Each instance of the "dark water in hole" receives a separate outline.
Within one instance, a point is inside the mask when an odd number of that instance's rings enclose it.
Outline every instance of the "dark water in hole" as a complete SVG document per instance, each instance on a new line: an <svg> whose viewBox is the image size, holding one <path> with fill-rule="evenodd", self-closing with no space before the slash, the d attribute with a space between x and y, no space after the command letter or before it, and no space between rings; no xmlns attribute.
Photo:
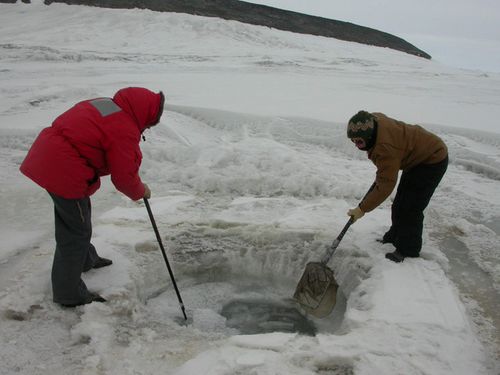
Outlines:
<svg viewBox="0 0 500 375"><path fill-rule="evenodd" d="M305 317L291 304L265 300L236 299L229 302L223 306L221 313L227 320L226 324L228 327L237 329L242 334L255 334L275 332L300 333L313 336L318 332L315 326L310 320Z"/></svg>

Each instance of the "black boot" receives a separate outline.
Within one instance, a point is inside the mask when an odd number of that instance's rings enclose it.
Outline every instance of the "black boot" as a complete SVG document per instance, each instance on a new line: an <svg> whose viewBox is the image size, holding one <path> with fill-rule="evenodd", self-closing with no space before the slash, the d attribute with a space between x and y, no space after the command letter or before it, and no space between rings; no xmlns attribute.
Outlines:
<svg viewBox="0 0 500 375"><path fill-rule="evenodd" d="M396 238L394 231L390 230L383 235L382 239L379 239L378 241L384 244L389 243L395 245Z"/></svg>
<svg viewBox="0 0 500 375"><path fill-rule="evenodd" d="M394 250L396 251L390 253L386 253L385 256L386 258L397 263L398 263L402 262L405 258L418 258L419 256L419 254L413 254L403 253L397 250Z"/></svg>
<svg viewBox="0 0 500 375"><path fill-rule="evenodd" d="M105 258L99 257L92 268L96 269L108 266L112 264L113 263L112 260Z"/></svg>
<svg viewBox="0 0 500 375"><path fill-rule="evenodd" d="M64 307L74 308L72 307L74 307L92 303L93 302L106 302L106 299L105 299L97 293L89 292L88 296L87 297L84 301L78 303L70 304L60 304Z"/></svg>
<svg viewBox="0 0 500 375"><path fill-rule="evenodd" d="M394 262L398 263L402 262L405 258L405 255L404 255L396 250L396 251L390 253L386 253L384 257Z"/></svg>

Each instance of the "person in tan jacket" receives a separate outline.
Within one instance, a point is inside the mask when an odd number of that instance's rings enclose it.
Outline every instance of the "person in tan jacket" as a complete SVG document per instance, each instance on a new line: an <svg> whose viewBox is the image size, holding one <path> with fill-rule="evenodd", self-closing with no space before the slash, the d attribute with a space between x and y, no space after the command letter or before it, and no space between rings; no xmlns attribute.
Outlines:
<svg viewBox="0 0 500 375"><path fill-rule="evenodd" d="M393 244L397 250L386 254L386 258L398 263L403 261L405 257L418 257L422 246L422 236L424 212L435 190L446 171L448 164L448 152L445 143L437 136L418 125L411 125L391 118L381 113L371 113L364 111L360 111L349 120L347 128L347 135L359 150L366 151L368 157L375 165L377 169L375 180L370 190L358 206L348 211L348 215L356 221L366 213L372 211L387 199L397 184L399 170L403 170L391 211L392 226L384 235L380 242Z"/></svg>

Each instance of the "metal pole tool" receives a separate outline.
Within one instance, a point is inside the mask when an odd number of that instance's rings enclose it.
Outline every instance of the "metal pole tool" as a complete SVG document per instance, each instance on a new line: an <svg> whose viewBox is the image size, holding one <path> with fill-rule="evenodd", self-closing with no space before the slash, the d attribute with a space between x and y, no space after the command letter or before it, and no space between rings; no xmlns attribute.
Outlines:
<svg viewBox="0 0 500 375"><path fill-rule="evenodd" d="M154 218L147 198L143 198L151 222L158 242L169 273L171 279L178 299L184 318L187 322L187 318L183 301L176 283L169 261L168 261L164 247L162 243L160 235Z"/></svg>

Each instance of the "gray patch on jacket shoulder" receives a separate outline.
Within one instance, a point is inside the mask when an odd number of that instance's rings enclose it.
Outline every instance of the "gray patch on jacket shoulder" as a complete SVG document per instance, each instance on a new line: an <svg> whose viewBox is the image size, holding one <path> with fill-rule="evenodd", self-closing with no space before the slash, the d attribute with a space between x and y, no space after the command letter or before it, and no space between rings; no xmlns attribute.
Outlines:
<svg viewBox="0 0 500 375"><path fill-rule="evenodd" d="M99 112L103 117L110 115L117 112L121 111L121 108L117 105L109 98L99 98L90 101L90 104L94 106Z"/></svg>

